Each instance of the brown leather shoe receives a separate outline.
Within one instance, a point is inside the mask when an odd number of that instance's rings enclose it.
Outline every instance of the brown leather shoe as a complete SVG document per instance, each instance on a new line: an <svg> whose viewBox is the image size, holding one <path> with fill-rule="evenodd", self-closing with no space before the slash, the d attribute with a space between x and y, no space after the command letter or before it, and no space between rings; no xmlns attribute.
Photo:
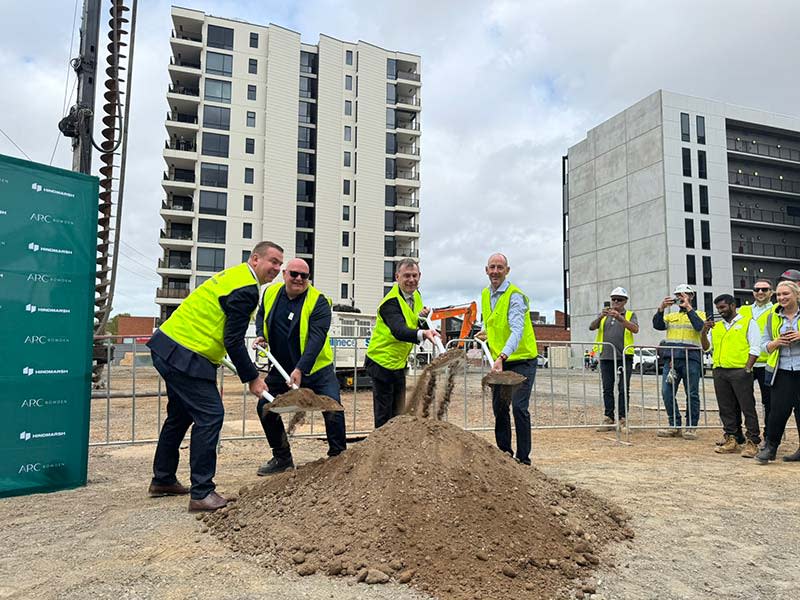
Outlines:
<svg viewBox="0 0 800 600"><path fill-rule="evenodd" d="M188 512L214 511L224 507L227 505L227 500L212 490L205 498L199 500L191 499L188 508Z"/></svg>
<svg viewBox="0 0 800 600"><path fill-rule="evenodd" d="M184 495L189 493L189 488L177 482L173 484L165 485L151 483L148 489L148 495L151 497L158 497L169 496Z"/></svg>

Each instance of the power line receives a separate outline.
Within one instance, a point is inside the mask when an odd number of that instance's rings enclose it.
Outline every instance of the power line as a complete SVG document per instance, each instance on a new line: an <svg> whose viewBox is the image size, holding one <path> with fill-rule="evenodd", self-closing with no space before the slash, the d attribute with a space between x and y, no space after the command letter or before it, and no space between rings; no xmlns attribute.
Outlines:
<svg viewBox="0 0 800 600"><path fill-rule="evenodd" d="M128 268L121 264L118 264L118 267L125 271L126 271L142 279L152 282L153 280L152 278L132 270Z"/></svg>
<svg viewBox="0 0 800 600"><path fill-rule="evenodd" d="M144 254L134 247L126 242L120 238L120 242L131 250L132 250L143 257L149 260L152 260L152 257L150 257Z"/></svg>
<svg viewBox="0 0 800 600"><path fill-rule="evenodd" d="M22 148L18 145L14 141L7 133L0 128L0 133L1 133L21 152L29 161L33 161L32 160Z"/></svg>
<svg viewBox="0 0 800 600"><path fill-rule="evenodd" d="M75 29L77 17L78 0L75 0L73 12L73 21L71 33L70 45L67 64L67 71L65 81L64 97L61 114L62 114L62 119L66 114L66 108L68 101L67 93L69 88L70 70L75 37ZM54 158L61 136L60 131L56 140L49 164L52 166ZM77 74L74 82L77 83ZM71 92L69 98L71 98Z"/></svg>
<svg viewBox="0 0 800 600"><path fill-rule="evenodd" d="M146 270L149 274L153 274L158 275L154 268L143 264L134 258L127 254L126 254L120 249L119 251L120 255L124 257L129 261L133 263Z"/></svg>

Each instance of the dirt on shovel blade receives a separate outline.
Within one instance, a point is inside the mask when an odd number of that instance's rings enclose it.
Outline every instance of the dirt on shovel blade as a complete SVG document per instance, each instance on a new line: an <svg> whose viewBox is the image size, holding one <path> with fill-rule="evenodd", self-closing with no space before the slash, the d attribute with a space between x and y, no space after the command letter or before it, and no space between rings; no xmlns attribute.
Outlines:
<svg viewBox="0 0 800 600"><path fill-rule="evenodd" d="M330 397L322 395L318 395L309 389L305 388L290 390L276 397L275 401L264 406L264 413L272 411L278 413L286 412L309 411L330 411L337 412L345 410L342 406Z"/></svg>
<svg viewBox="0 0 800 600"><path fill-rule="evenodd" d="M466 352L462 349L451 349L434 358L426 368L432 370L438 370L447 367L454 367L466 361Z"/></svg>
<svg viewBox="0 0 800 600"><path fill-rule="evenodd" d="M500 372L492 372L488 373L483 377L481 382L484 387L490 385L516 386L527 380L524 376L512 371L502 371Z"/></svg>

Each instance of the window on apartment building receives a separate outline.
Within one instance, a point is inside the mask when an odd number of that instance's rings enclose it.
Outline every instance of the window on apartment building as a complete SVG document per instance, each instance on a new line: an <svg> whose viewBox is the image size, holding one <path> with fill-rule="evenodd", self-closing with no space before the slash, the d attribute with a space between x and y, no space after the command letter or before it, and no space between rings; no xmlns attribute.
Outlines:
<svg viewBox="0 0 800 600"><path fill-rule="evenodd" d="M315 182L309 181L297 180L297 195L296 200L300 202L309 202L313 203L315 199Z"/></svg>
<svg viewBox="0 0 800 600"><path fill-rule="evenodd" d="M296 227L308 229L313 229L315 224L315 212L313 207L303 206L296 206Z"/></svg>
<svg viewBox="0 0 800 600"><path fill-rule="evenodd" d="M680 113L681 135L681 140L684 142L690 142L690 119L688 113Z"/></svg>
<svg viewBox="0 0 800 600"><path fill-rule="evenodd" d="M692 255L686 255L687 283L692 285L696 285L696 272L695 257Z"/></svg>
<svg viewBox="0 0 800 600"><path fill-rule="evenodd" d="M211 278L211 276L195 276L195 288L198 287Z"/></svg>
<svg viewBox="0 0 800 600"><path fill-rule="evenodd" d="M257 100L257 89L255 85L248 85L247 88L247 99L253 101Z"/></svg>
<svg viewBox="0 0 800 600"><path fill-rule="evenodd" d="M693 212L693 198L692 187L691 183L683 183L683 190L684 208L685 212Z"/></svg>
<svg viewBox="0 0 800 600"><path fill-rule="evenodd" d="M202 136L202 148L201 155L223 157L227 158L229 155L229 136L219 134L204 132Z"/></svg>
<svg viewBox="0 0 800 600"><path fill-rule="evenodd" d="M396 186L385 186L385 206L396 206Z"/></svg>
<svg viewBox="0 0 800 600"><path fill-rule="evenodd" d="M298 147L305 149L314 149L316 140L316 130L308 127L298 127Z"/></svg>
<svg viewBox="0 0 800 600"><path fill-rule="evenodd" d="M386 154L396 154L397 150L397 135L394 133L386 133Z"/></svg>
<svg viewBox="0 0 800 600"><path fill-rule="evenodd" d="M352 127L350 126L344 126L344 141L348 142L352 141Z"/></svg>
<svg viewBox="0 0 800 600"><path fill-rule="evenodd" d="M695 248L694 227L694 223L692 219L685 219L685 246L688 248Z"/></svg>
<svg viewBox="0 0 800 600"><path fill-rule="evenodd" d="M696 116L696 126L697 144L706 144L705 124L705 120L703 116Z"/></svg>
<svg viewBox="0 0 800 600"><path fill-rule="evenodd" d="M226 240L226 221L222 220L202 219L198 219L198 242L223 244Z"/></svg>
<svg viewBox="0 0 800 600"><path fill-rule="evenodd" d="M385 179L396 179L396 160L392 158L385 158Z"/></svg>
<svg viewBox="0 0 800 600"><path fill-rule="evenodd" d="M224 249L198 247L196 252L197 262L197 271L214 272L221 271L224 267L225 251Z"/></svg>
<svg viewBox="0 0 800 600"><path fill-rule="evenodd" d="M710 319L714 312L713 295L711 292L706 292L703 294L704 300L704 310L707 315Z"/></svg>
<svg viewBox="0 0 800 600"><path fill-rule="evenodd" d="M244 171L244 183L247 184L253 184L254 182L254 169L252 168L245 168Z"/></svg>
<svg viewBox="0 0 800 600"><path fill-rule="evenodd" d="M711 256L702 256L703 280L703 286L712 286L712 279Z"/></svg>
<svg viewBox="0 0 800 600"><path fill-rule="evenodd" d="M395 80L397 77L397 63L396 59L387 59L387 79Z"/></svg>
<svg viewBox="0 0 800 600"><path fill-rule="evenodd" d="M682 163L683 175L687 177L691 177L691 152L689 148L682 148Z"/></svg>
<svg viewBox="0 0 800 600"><path fill-rule="evenodd" d="M230 55L207 51L206 56L206 73L231 77L232 75L232 67L233 57Z"/></svg>
<svg viewBox="0 0 800 600"><path fill-rule="evenodd" d="M256 113L253 111L247 111L246 116L246 126L249 127L255 127L256 125Z"/></svg>
<svg viewBox="0 0 800 600"><path fill-rule="evenodd" d="M233 50L234 30L229 28L219 27L221 26L208 25L207 32L207 46L217 48L228 50Z"/></svg>
<svg viewBox="0 0 800 600"><path fill-rule="evenodd" d="M227 194L223 192L216 192L201 190L199 197L199 213L223 216L226 216L227 200Z"/></svg>
<svg viewBox="0 0 800 600"><path fill-rule="evenodd" d="M258 48L259 42L259 34L254 32L250 32L249 37L249 47L252 48Z"/></svg>
<svg viewBox="0 0 800 600"><path fill-rule="evenodd" d="M342 257L341 270L344 274L349 272L349 257Z"/></svg>
<svg viewBox="0 0 800 600"><path fill-rule="evenodd" d="M342 232L342 246L345 247L349 247L350 243L350 237L349 232L345 231L346 232Z"/></svg>
<svg viewBox="0 0 800 600"><path fill-rule="evenodd" d="M388 108L386 111L386 127L389 129L396 129L396 114L395 109Z"/></svg>
<svg viewBox="0 0 800 600"><path fill-rule="evenodd" d="M229 166L209 163L201 163L201 185L205 186L227 188L228 178L228 167Z"/></svg>
<svg viewBox="0 0 800 600"><path fill-rule="evenodd" d="M206 101L210 101L231 104L231 82L212 79L205 79L205 89L204 98Z"/></svg>
<svg viewBox="0 0 800 600"><path fill-rule="evenodd" d="M302 98L308 98L312 99L316 98L317 80L309 77L300 76L299 81L299 96Z"/></svg>
<svg viewBox="0 0 800 600"><path fill-rule="evenodd" d="M342 218L345 222L350 220L350 206L346 205L342 207Z"/></svg>
<svg viewBox="0 0 800 600"><path fill-rule="evenodd" d="M303 152L298 152L297 159L297 172L303 174L307 174L311 175L315 173L315 155Z"/></svg>
<svg viewBox="0 0 800 600"><path fill-rule="evenodd" d="M300 101L298 109L298 119L300 123L316 124L316 105L305 101Z"/></svg>
<svg viewBox="0 0 800 600"><path fill-rule="evenodd" d="M300 56L300 71L304 73L308 73L317 74L317 54L304 51L301 51Z"/></svg>
<svg viewBox="0 0 800 600"><path fill-rule="evenodd" d="M247 262L249 259L251 255L251 250L243 250L242 253L242 258L241 262Z"/></svg>
<svg viewBox="0 0 800 600"><path fill-rule="evenodd" d="M353 51L349 50L345 50L345 61L346 65L353 65Z"/></svg>
<svg viewBox="0 0 800 600"><path fill-rule="evenodd" d="M248 73L251 74L257 74L258 70L258 63L257 59L252 58L248 58Z"/></svg>
<svg viewBox="0 0 800 600"><path fill-rule="evenodd" d="M700 220L701 230L701 248L705 250L710 250L711 243L710 242L710 221Z"/></svg>
<svg viewBox="0 0 800 600"><path fill-rule="evenodd" d="M393 261L384 261L384 270L383 274L384 282L390 282L394 281L395 265Z"/></svg>
<svg viewBox="0 0 800 600"><path fill-rule="evenodd" d="M353 88L353 77L350 75L346 75L345 78L345 90L352 90Z"/></svg>
<svg viewBox="0 0 800 600"><path fill-rule="evenodd" d="M295 252L298 254L313 254L314 240L314 235L312 232L296 231L296 248Z"/></svg>
<svg viewBox="0 0 800 600"><path fill-rule="evenodd" d="M342 283L341 286L341 298L344 299L348 299L349 285L346 283Z"/></svg>
<svg viewBox="0 0 800 600"><path fill-rule="evenodd" d="M708 187L704 185L699 185L699 209L701 214L709 214L709 206L708 191Z"/></svg>
<svg viewBox="0 0 800 600"><path fill-rule="evenodd" d="M397 100L396 84L387 83L386 88L386 100L387 104L396 104Z"/></svg>
<svg viewBox="0 0 800 600"><path fill-rule="evenodd" d="M255 142L254 138L246 138L245 141L245 153L248 154L254 154L255 152Z"/></svg>
<svg viewBox="0 0 800 600"><path fill-rule="evenodd" d="M244 195L243 200L243 210L248 212L253 211L253 196L251 195Z"/></svg>
<svg viewBox="0 0 800 600"><path fill-rule="evenodd" d="M252 239L252 223L245 223L247 222L243 223L242 233L242 237L245 239Z"/></svg>
<svg viewBox="0 0 800 600"><path fill-rule="evenodd" d="M706 152L698 149L698 177L702 179L707 179L707 169Z"/></svg>
<svg viewBox="0 0 800 600"><path fill-rule="evenodd" d="M351 152L345 150L344 155L344 162L343 160L344 167L351 167Z"/></svg>
<svg viewBox="0 0 800 600"><path fill-rule="evenodd" d="M351 180L347 179L343 179L343 195L350 195L351 185Z"/></svg>
<svg viewBox="0 0 800 600"><path fill-rule="evenodd" d="M345 100L344 107L344 113L347 117L352 115L352 101L348 100Z"/></svg>
<svg viewBox="0 0 800 600"><path fill-rule="evenodd" d="M203 126L207 128L223 130L230 130L230 109L228 108L205 105L203 108Z"/></svg>

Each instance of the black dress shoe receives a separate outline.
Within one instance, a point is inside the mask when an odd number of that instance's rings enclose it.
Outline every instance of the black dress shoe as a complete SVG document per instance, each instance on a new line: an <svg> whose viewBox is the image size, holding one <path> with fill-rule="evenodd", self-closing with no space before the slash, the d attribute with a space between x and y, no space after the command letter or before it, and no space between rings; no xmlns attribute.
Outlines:
<svg viewBox="0 0 800 600"><path fill-rule="evenodd" d="M184 495L189 493L189 489L176 481L175 483L166 485L151 483L148 489L148 495L151 497L160 497L169 496Z"/></svg>
<svg viewBox="0 0 800 600"><path fill-rule="evenodd" d="M227 500L212 490L205 498L197 500L193 499L190 500L188 508L188 512L214 511L224 507L227 505Z"/></svg>
<svg viewBox="0 0 800 600"><path fill-rule="evenodd" d="M257 476L265 476L275 474L294 468L294 464L291 456L287 458L281 459L274 457L260 466L257 472Z"/></svg>
<svg viewBox="0 0 800 600"><path fill-rule="evenodd" d="M798 447L798 449L793 453L788 455L784 455L782 458L783 461L788 462L799 462L800 460L800 447Z"/></svg>
<svg viewBox="0 0 800 600"><path fill-rule="evenodd" d="M757 453L754 459L757 463L763 465L768 464L769 461L773 461L776 459L776 455L777 447L767 442L764 447Z"/></svg>

